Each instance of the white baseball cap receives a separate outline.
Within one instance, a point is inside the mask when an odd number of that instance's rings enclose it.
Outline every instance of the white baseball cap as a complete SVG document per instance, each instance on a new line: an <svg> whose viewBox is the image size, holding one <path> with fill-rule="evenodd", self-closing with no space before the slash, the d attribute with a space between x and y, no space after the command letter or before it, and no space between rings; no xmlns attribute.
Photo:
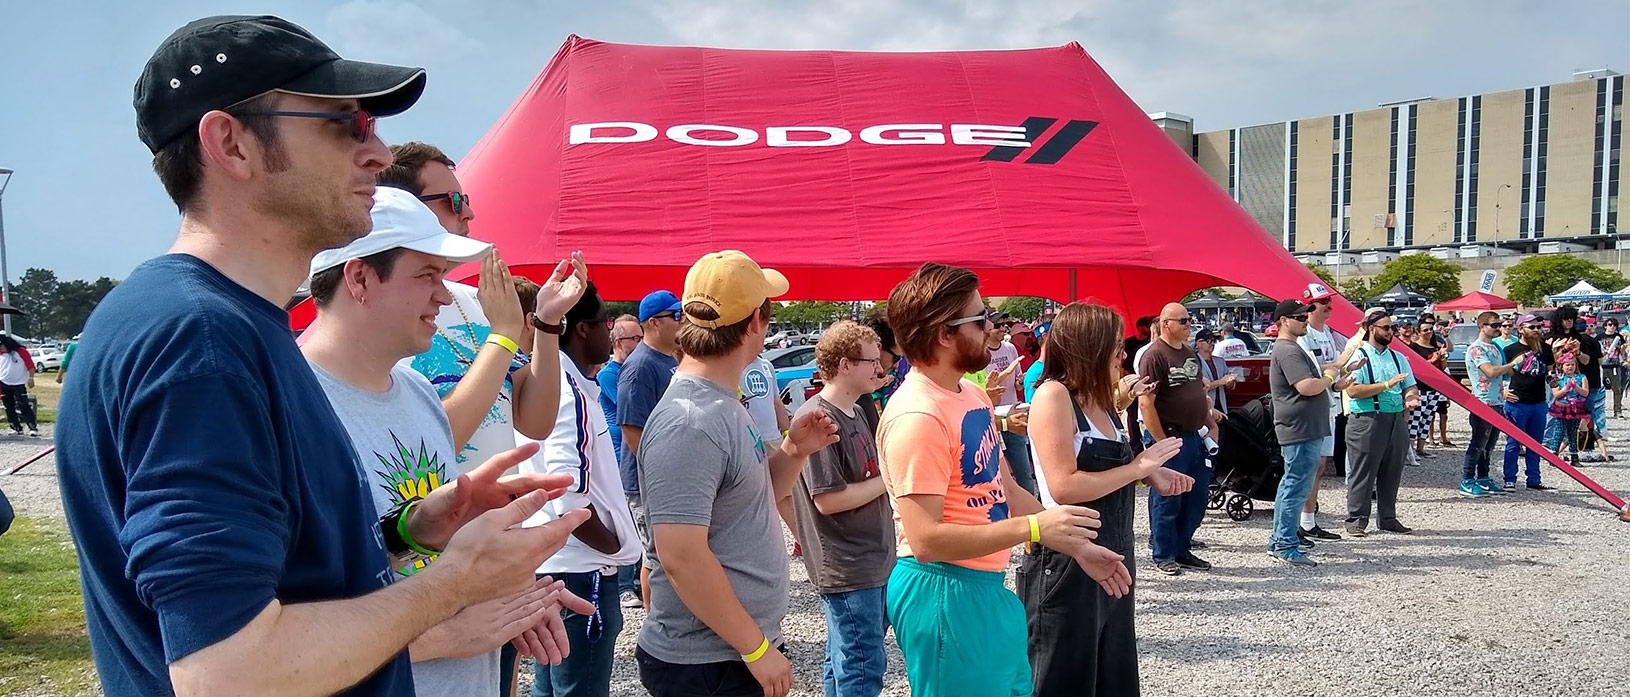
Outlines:
<svg viewBox="0 0 1630 697"><path fill-rule="evenodd" d="M311 262L310 275L339 266L350 260L365 257L396 248L404 248L458 262L469 262L485 257L492 248L492 244L448 233L433 212L411 192L390 186L378 186L371 211L373 228L370 233L341 248L326 250L316 255Z"/></svg>

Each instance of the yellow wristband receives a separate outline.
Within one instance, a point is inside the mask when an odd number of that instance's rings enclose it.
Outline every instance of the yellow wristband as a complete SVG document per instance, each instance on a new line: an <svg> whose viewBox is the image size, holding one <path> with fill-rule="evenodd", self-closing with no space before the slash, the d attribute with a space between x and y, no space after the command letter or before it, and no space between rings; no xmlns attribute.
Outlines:
<svg viewBox="0 0 1630 697"><path fill-rule="evenodd" d="M498 345L513 354L519 352L519 346L515 341L505 336L494 333L488 335L488 337L485 343L494 344Z"/></svg>
<svg viewBox="0 0 1630 697"><path fill-rule="evenodd" d="M770 644L766 636L760 645L756 650L749 654L743 655L743 658L746 663L753 663L763 657L770 648Z"/></svg>
<svg viewBox="0 0 1630 697"><path fill-rule="evenodd" d="M1027 516L1029 524L1031 536L1030 537L1030 542L1035 543L1040 543L1040 531L1039 520L1035 514L1031 514Z"/></svg>

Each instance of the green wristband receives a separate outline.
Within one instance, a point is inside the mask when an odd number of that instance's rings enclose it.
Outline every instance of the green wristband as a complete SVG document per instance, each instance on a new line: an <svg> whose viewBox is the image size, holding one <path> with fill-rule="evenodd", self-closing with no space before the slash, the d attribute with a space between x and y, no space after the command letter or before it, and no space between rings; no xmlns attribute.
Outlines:
<svg viewBox="0 0 1630 697"><path fill-rule="evenodd" d="M441 552L428 549L416 541L410 534L407 523L409 515L419 501L412 501L404 508L398 518L397 525L397 532L402 541L412 550L417 553L428 557L437 555Z"/></svg>

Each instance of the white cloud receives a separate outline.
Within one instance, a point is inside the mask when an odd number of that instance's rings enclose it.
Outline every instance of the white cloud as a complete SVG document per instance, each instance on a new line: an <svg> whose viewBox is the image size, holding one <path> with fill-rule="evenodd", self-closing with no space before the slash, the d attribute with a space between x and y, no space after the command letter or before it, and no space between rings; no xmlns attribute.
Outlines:
<svg viewBox="0 0 1630 697"><path fill-rule="evenodd" d="M483 45L468 36L453 23L461 14L453 7L446 8L438 15L426 10L414 2L399 2L392 0L351 0L333 8L326 14L322 31L315 32L343 56L358 56L373 61L422 65L452 56L476 53Z"/></svg>

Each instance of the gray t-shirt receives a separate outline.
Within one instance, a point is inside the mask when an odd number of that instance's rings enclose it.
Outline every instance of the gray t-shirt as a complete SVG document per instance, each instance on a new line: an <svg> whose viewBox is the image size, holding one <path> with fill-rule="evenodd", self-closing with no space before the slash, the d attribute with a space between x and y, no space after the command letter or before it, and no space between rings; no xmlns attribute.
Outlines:
<svg viewBox="0 0 1630 697"><path fill-rule="evenodd" d="M886 493L856 508L829 516L821 513L815 506L813 495L842 491L850 486L879 478L880 472L875 435L857 405L852 416L817 395L800 408L799 414L819 409L825 411L838 427L839 441L811 455L797 483L794 497L795 517L803 550L803 561L813 585L820 593L841 593L881 587L886 583L894 565L896 536L891 505Z"/></svg>
<svg viewBox="0 0 1630 697"><path fill-rule="evenodd" d="M1274 342L1270 352L1270 384L1276 437L1281 445L1285 445L1323 439L1331 434L1329 392L1325 389L1312 396L1303 396L1294 385L1305 379L1319 376L1319 369L1307 351L1295 339L1281 338Z"/></svg>
<svg viewBox="0 0 1630 697"><path fill-rule="evenodd" d="M788 559L773 498L764 440L734 392L703 378L679 372L645 423L638 463L638 479L651 527L674 524L706 526L708 546L721 564L738 599L773 645L782 641L780 625L788 607ZM651 541L645 549L650 572L651 612L641 628L637 644L662 662L685 665L740 660L740 654L698 619L677 595Z"/></svg>
<svg viewBox="0 0 1630 697"><path fill-rule="evenodd" d="M392 387L383 393L364 390L341 380L312 363L312 369L349 436L366 473L374 505L380 515L404 501L415 500L459 476L449 423L435 390L424 376L400 364L392 368ZM478 656L460 659L440 659L412 663L415 692L421 697L498 697L499 651ZM434 557L400 569L394 578L400 580L434 562Z"/></svg>

